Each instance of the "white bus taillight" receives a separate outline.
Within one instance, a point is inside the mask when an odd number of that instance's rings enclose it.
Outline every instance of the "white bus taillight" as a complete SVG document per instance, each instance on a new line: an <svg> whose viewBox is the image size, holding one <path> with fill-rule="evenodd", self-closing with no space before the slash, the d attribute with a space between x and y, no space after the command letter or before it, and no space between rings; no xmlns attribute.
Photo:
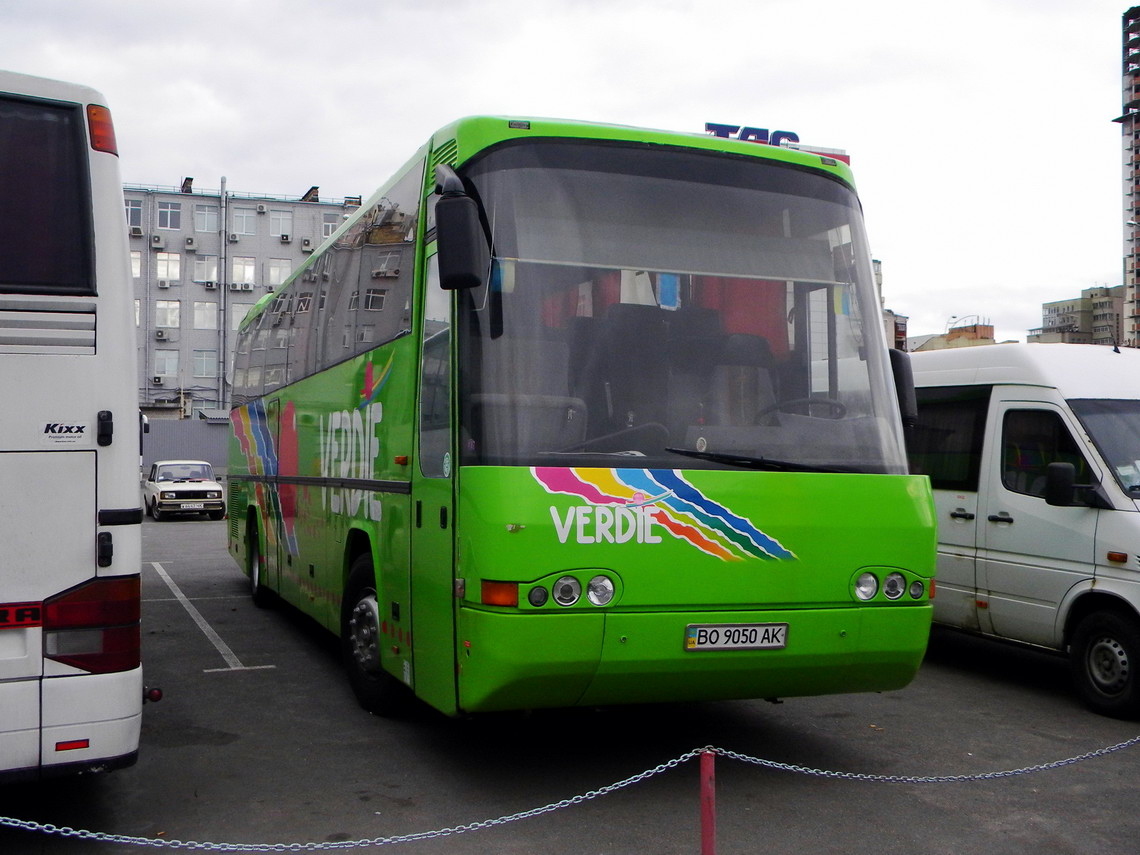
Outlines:
<svg viewBox="0 0 1140 855"><path fill-rule="evenodd" d="M118 156L117 143L110 112L106 107L92 104L87 106L87 114L92 148L98 151L106 152Z"/></svg>
<svg viewBox="0 0 1140 855"><path fill-rule="evenodd" d="M140 661L140 577L132 576L96 579L48 599L44 604L44 653L47 658L94 673L106 673L130 670L138 666Z"/></svg>

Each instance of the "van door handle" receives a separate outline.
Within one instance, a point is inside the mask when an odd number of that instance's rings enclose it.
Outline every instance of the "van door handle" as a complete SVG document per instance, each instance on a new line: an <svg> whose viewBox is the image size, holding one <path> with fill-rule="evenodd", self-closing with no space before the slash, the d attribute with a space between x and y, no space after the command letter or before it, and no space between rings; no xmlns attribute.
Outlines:
<svg viewBox="0 0 1140 855"><path fill-rule="evenodd" d="M987 517L990 522L1001 523L1007 523L1011 524L1015 521L1008 513L1003 511L998 514L992 514Z"/></svg>
<svg viewBox="0 0 1140 855"><path fill-rule="evenodd" d="M948 515L953 519L967 520L967 521L975 519L975 514L969 512L962 508L957 508Z"/></svg>

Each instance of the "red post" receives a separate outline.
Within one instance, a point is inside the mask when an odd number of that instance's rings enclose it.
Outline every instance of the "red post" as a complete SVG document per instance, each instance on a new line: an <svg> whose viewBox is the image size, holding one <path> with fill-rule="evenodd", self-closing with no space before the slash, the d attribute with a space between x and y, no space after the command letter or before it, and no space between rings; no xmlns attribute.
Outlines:
<svg viewBox="0 0 1140 855"><path fill-rule="evenodd" d="M715 751L707 750L700 755L701 844L701 855L716 855L716 815L715 792Z"/></svg>

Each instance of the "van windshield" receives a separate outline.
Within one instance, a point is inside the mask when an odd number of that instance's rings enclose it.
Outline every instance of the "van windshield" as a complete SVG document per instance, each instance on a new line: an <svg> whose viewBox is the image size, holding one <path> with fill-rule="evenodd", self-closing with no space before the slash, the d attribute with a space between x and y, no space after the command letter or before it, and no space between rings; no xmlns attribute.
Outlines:
<svg viewBox="0 0 1140 855"><path fill-rule="evenodd" d="M1134 497L1140 497L1140 400L1130 399L1070 399L1069 404L1123 489Z"/></svg>

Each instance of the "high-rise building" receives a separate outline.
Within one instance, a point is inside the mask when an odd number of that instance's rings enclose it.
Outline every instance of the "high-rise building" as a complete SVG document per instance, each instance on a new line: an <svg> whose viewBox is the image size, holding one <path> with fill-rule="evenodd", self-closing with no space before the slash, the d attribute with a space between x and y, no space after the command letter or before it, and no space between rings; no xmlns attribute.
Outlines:
<svg viewBox="0 0 1140 855"><path fill-rule="evenodd" d="M321 201L317 186L297 198L229 192L224 189L209 191L195 190L189 177L178 187L124 186L124 196L134 279L136 335L140 383L139 404L152 417L185 417L198 410L227 409L230 402L230 369L236 329L252 305L282 283L340 224L348 212L360 205L360 197Z"/></svg>
<svg viewBox="0 0 1140 855"><path fill-rule="evenodd" d="M1109 346L1120 344L1125 342L1124 304L1127 286L1103 287L1099 286L1082 290L1080 297L1048 302L1042 305L1042 327L1030 330L1027 338L1027 342L1095 344Z"/></svg>
<svg viewBox="0 0 1140 855"><path fill-rule="evenodd" d="M1122 344L1134 347L1140 346L1140 303L1138 299L1137 274L1140 258L1140 6L1134 6L1123 13L1122 21L1122 115L1115 120L1122 126L1124 200L1123 281L1125 289Z"/></svg>

